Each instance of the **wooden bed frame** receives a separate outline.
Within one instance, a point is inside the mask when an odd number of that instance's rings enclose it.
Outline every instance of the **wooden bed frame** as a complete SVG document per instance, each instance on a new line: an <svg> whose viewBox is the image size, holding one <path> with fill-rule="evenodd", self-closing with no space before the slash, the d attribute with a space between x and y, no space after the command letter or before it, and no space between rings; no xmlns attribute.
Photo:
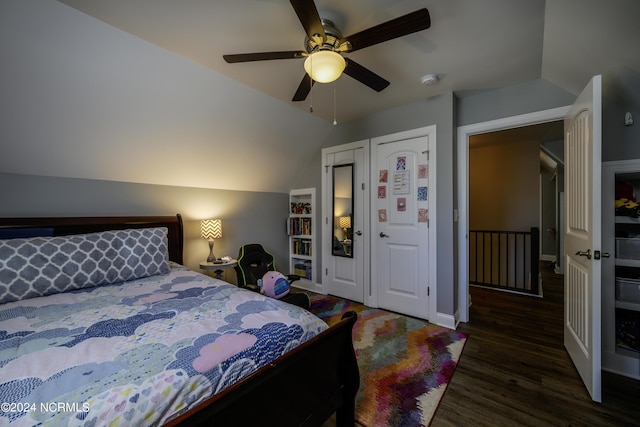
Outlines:
<svg viewBox="0 0 640 427"><path fill-rule="evenodd" d="M355 397L359 387L359 373L352 341L352 328L356 321L356 313L350 312L345 314L340 322L237 383L212 397L166 424L170 426L203 426L207 425L232 426L271 426L275 427L296 426L321 426L335 411L337 427L354 426ZM53 235L69 235L119 229L156 227L167 227L169 231L169 259L175 262L183 264L183 227L181 215L174 216L82 217L0 218L0 228L22 229L35 228L52 229Z"/></svg>

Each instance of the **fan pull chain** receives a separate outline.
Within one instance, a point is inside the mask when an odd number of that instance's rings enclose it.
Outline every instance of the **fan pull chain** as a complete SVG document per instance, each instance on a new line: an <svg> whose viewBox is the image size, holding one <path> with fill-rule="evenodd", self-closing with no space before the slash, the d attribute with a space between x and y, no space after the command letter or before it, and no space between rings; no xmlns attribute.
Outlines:
<svg viewBox="0 0 640 427"><path fill-rule="evenodd" d="M334 112L333 117L334 115L333 124L334 126L337 125L336 114L336 81L334 81L333 88L333 111Z"/></svg>
<svg viewBox="0 0 640 427"><path fill-rule="evenodd" d="M310 87L310 101L309 112L313 114L313 78L311 77L313 74L313 58L311 55L310 60L310 67L311 71L309 75Z"/></svg>

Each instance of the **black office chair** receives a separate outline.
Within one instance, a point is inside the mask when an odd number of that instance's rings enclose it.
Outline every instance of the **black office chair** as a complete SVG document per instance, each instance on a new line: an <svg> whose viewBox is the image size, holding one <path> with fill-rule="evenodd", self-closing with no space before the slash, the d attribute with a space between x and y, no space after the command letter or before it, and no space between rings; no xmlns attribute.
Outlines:
<svg viewBox="0 0 640 427"><path fill-rule="evenodd" d="M234 267L237 274L238 286L244 288L254 291L259 292L258 280L262 278L267 271L276 271L274 256L263 248L262 244L253 243L243 245L239 251L237 266ZM310 307L310 300L307 294L301 293L290 293L279 299L283 301L299 306L308 310ZM300 279L300 276L290 274L286 276L290 284L295 281Z"/></svg>
<svg viewBox="0 0 640 427"><path fill-rule="evenodd" d="M347 254L343 245L339 240L337 236L333 235L332 246L332 254L334 255L343 256L347 256Z"/></svg>

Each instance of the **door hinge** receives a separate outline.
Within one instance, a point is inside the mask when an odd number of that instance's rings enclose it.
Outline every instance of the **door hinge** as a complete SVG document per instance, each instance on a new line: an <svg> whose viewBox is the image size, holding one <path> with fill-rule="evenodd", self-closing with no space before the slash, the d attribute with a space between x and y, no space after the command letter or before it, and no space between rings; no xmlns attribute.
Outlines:
<svg viewBox="0 0 640 427"><path fill-rule="evenodd" d="M328 217L325 217L325 224L328 225Z"/></svg>
<svg viewBox="0 0 640 427"><path fill-rule="evenodd" d="M325 173L328 174L329 166L330 165L325 165Z"/></svg>
<svg viewBox="0 0 640 427"><path fill-rule="evenodd" d="M361 184L362 190L365 190L365 183L363 183Z"/></svg>
<svg viewBox="0 0 640 427"><path fill-rule="evenodd" d="M430 287L427 287L427 296L430 296Z"/></svg>
<svg viewBox="0 0 640 427"><path fill-rule="evenodd" d="M325 275L328 275L328 268L325 268Z"/></svg>

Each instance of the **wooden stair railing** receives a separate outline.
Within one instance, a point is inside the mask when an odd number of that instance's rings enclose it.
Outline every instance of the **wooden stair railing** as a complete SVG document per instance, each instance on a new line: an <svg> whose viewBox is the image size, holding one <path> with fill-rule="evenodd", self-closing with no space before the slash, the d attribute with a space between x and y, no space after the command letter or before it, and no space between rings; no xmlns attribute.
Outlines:
<svg viewBox="0 0 640 427"><path fill-rule="evenodd" d="M469 280L471 284L538 295L539 291L539 247L540 241L539 228L531 227L530 231L470 230L469 241Z"/></svg>

